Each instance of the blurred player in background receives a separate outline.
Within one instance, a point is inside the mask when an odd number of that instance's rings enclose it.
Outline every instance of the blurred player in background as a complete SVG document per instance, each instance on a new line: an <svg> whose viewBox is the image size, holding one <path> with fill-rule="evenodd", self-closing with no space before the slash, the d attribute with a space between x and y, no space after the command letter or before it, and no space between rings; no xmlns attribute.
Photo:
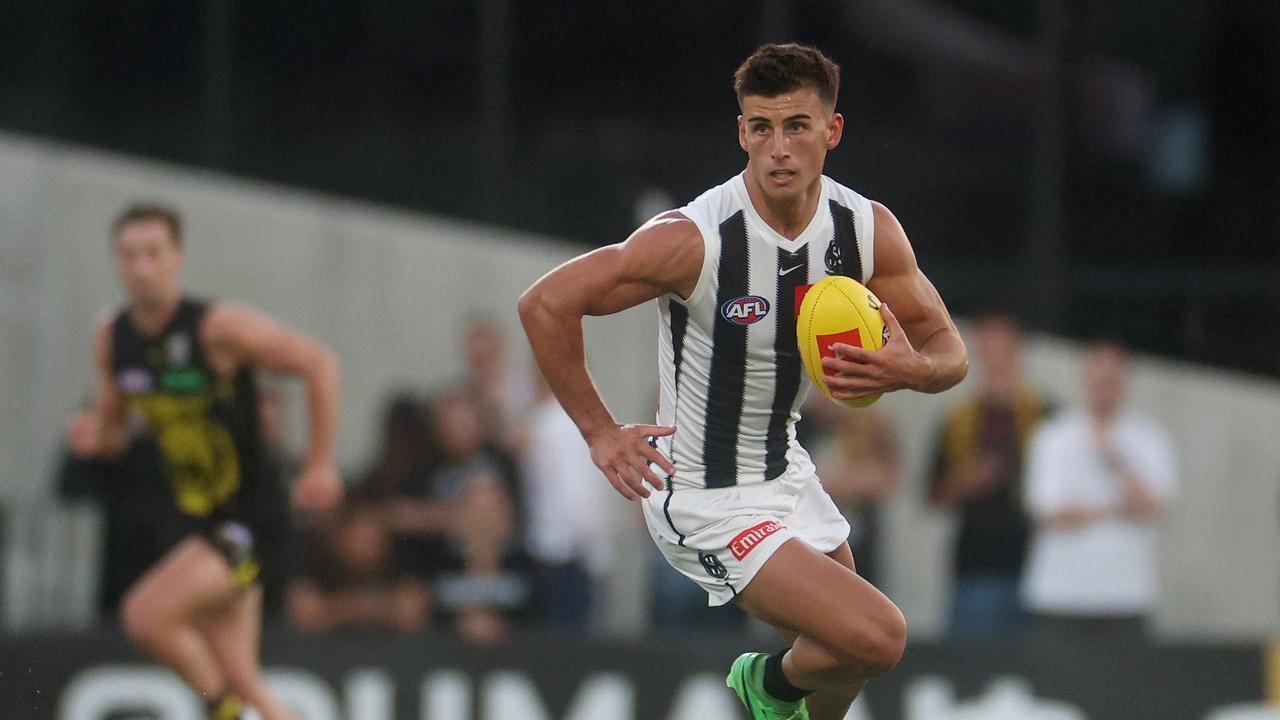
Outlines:
<svg viewBox="0 0 1280 720"><path fill-rule="evenodd" d="M888 210L821 175L827 153L840 143L845 121L835 110L840 69L813 47L764 45L736 73L739 143L749 156L745 171L678 210L660 214L623 242L578 257L541 278L519 301L522 320L544 377L591 447L592 458L618 492L630 499L641 497L651 535L672 566L703 587L715 606L731 601L774 627L792 643L777 654L747 653L736 659L727 680L756 719L841 719L866 681L892 669L903 652L907 626L896 605L855 573L847 523L819 483L808 455L795 440L794 426L805 394L795 328L797 297L825 275L847 275L867 284L883 302L890 341L876 353L837 343L837 356L823 360L835 398L850 399L903 389L937 393L961 381L967 369L967 353L941 298L919 268L903 229ZM585 366L582 316L610 314L655 299L659 300L660 425L620 425L606 407ZM746 321L725 311L744 298L767 310Z"/></svg>
<svg viewBox="0 0 1280 720"><path fill-rule="evenodd" d="M301 377L306 381L310 442L304 466L294 486L294 502L302 508L327 509L341 498L341 486L333 455L340 388L339 364L333 354L323 346L250 309L227 303L199 301L183 295L178 282L184 259L181 220L176 211L160 206L139 205L126 209L112 225L113 252L128 304L95 331L94 344L98 387L96 408L73 415L68 422L69 442L80 457L111 457L123 451L136 431L150 434L162 450L176 504L177 543L129 592L120 614L125 631L138 646L181 676L207 704L209 719L239 719L241 701L259 711L265 720L291 717L264 685L259 668L258 647L262 609L259 546L288 529L277 526L289 503L279 478L270 476L260 431L254 369Z"/></svg>

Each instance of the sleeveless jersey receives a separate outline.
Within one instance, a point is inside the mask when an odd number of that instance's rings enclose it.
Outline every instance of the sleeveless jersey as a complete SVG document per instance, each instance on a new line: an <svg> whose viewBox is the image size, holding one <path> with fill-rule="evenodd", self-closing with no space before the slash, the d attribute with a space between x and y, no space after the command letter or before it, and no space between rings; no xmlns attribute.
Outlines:
<svg viewBox="0 0 1280 720"><path fill-rule="evenodd" d="M865 284L873 273L873 215L870 200L824 176L817 211L805 230L794 241L784 238L763 221L750 200L743 175L738 175L678 210L699 228L705 247L701 276L687 301L671 293L659 299L659 366L660 396L657 423L677 427L675 435L657 438L657 447L673 460L677 471L669 483L672 488L712 488L759 483L777 478L789 468L814 471L807 452L797 443L794 426L808 388L795 334L797 306L810 285L828 275L846 275Z"/></svg>
<svg viewBox="0 0 1280 720"><path fill-rule="evenodd" d="M248 511L263 512L271 509L249 505L283 502L283 492L273 492L276 479L268 476L259 428L257 390L252 371L243 367L231 378L219 378L208 363L199 336L201 322L207 309L207 304L184 297L171 322L155 337L139 334L125 309L118 314L113 323L111 352L113 376L126 397L129 408L145 422L146 428L161 450L178 509L187 516L215 519L241 516Z"/></svg>

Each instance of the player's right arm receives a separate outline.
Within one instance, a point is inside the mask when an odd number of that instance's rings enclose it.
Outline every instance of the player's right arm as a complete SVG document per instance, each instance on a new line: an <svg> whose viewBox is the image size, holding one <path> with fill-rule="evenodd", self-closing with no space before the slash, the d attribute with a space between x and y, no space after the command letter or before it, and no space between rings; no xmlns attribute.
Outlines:
<svg viewBox="0 0 1280 720"><path fill-rule="evenodd" d="M523 294L519 302L520 317L540 369L553 393L577 426L591 449L592 459L616 490L629 500L650 494L644 483L661 490L664 482L647 466L651 460L670 475L675 467L647 442L650 437L673 434L675 427L618 424L604 403L587 370L582 325L582 317L613 314L672 292L687 299L693 292L701 272L704 252L702 238L695 224L677 212L669 212L655 218L637 230L623 243L601 248L568 261L542 277Z"/></svg>
<svg viewBox="0 0 1280 720"><path fill-rule="evenodd" d="M115 457L122 453L129 443L130 433L125 415L124 397L111 371L111 341L113 321L107 320L99 324L94 336L96 387L95 407L75 412L67 421L68 442L74 455L81 458L92 458Z"/></svg>

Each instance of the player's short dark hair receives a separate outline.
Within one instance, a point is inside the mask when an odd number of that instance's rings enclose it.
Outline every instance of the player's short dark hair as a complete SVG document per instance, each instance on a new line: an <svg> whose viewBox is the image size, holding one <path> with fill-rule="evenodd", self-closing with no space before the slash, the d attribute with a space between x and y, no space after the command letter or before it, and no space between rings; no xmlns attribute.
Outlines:
<svg viewBox="0 0 1280 720"><path fill-rule="evenodd" d="M767 44L760 47L741 64L734 76L734 87L740 106L744 97L751 95L773 97L804 87L811 87L826 105L834 107L839 89L840 67L815 47L791 43L781 44Z"/></svg>
<svg viewBox="0 0 1280 720"><path fill-rule="evenodd" d="M176 246L180 248L183 246L183 226L181 215L171 207L155 203L136 203L129 206L118 215L111 225L111 236L113 243L117 240L122 229L126 226L135 222L156 221L164 223L169 230L171 238Z"/></svg>

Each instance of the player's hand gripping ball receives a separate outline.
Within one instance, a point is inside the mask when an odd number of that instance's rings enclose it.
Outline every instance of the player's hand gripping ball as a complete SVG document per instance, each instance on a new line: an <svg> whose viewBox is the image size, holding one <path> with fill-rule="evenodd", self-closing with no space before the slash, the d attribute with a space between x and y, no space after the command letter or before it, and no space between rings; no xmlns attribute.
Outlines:
<svg viewBox="0 0 1280 720"><path fill-rule="evenodd" d="M857 399L843 400L832 398L822 363L823 357L836 357L831 346L836 342L872 350L880 350L888 340L888 330L880 311L880 301L868 289L850 277L836 275L827 277L816 283L807 291L800 306L796 327L798 343L803 364L814 385L828 398L851 407L863 407L873 403L881 396L877 395Z"/></svg>

